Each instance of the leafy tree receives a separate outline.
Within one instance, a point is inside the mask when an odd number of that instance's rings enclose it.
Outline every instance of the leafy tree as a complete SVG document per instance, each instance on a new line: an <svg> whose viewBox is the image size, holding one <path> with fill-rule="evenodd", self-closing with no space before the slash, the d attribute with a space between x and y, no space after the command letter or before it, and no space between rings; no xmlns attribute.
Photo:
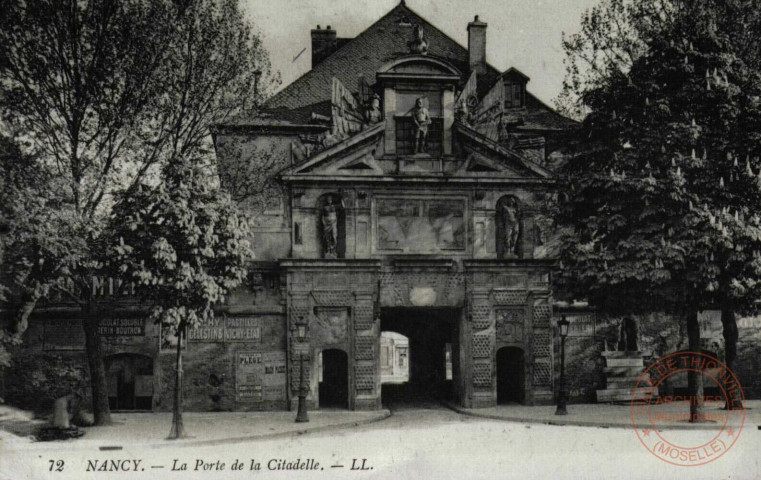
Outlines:
<svg viewBox="0 0 761 480"><path fill-rule="evenodd" d="M177 364L172 429L169 438L182 438L185 434L182 417L182 339L188 328L194 328L214 317L213 306L222 302L229 291L240 285L247 275L246 262L251 256L247 241L248 231L246 221L239 217L230 198L211 182L208 173L192 161L176 161L167 166L163 174L162 182L156 187L140 184L135 191L125 193L115 207L112 218L113 246L115 267L135 282L137 292L153 305L150 318L175 332L177 339Z"/></svg>
<svg viewBox="0 0 761 480"><path fill-rule="evenodd" d="M105 374L101 357L93 278L105 274L106 227L115 192L149 181L155 183L157 174L173 158L213 158L209 125L225 120L258 103L277 79L271 75L267 55L235 0L154 1L129 0L43 1L0 0L0 108L3 131L21 143L39 162L39 170L56 181L43 196L56 198L37 205L43 216L55 222L36 222L27 233L20 226L16 239L26 235L46 242L44 247L18 250L18 260L5 264L20 269L10 273L14 289L21 291L21 312L32 313L38 300L54 289L82 307L96 425L110 422Z"/></svg>
<svg viewBox="0 0 761 480"><path fill-rule="evenodd" d="M49 174L59 178L63 187L58 193L57 205L42 205L43 213L66 225L61 231L51 232L63 247L48 261L36 251L24 251L28 255L20 265L29 267L18 276L22 292L33 292L29 298L22 298L22 309L30 312L49 287L56 289L82 306L96 424L110 423L105 376L97 331L97 316L93 311L91 278L100 270L97 248L102 227L103 199L128 171L138 165L140 161L123 161L126 151L136 151L141 139L138 123L144 122L145 107L156 94L158 85L151 81L161 61L162 24L155 25L154 19L166 17L160 3L94 1L90 2L34 0L30 2L4 0L0 4L3 13L0 29L0 69L3 129L15 138L20 138ZM39 224L31 236L42 237L44 225ZM34 270L37 265L49 265L51 270Z"/></svg>
<svg viewBox="0 0 761 480"><path fill-rule="evenodd" d="M758 2L701 0L681 1L641 0L606 0L583 17L581 33L565 39L564 46L569 60L565 99L575 99L577 109L587 113L566 169L568 184L558 220L573 230L565 239L562 255L566 288L584 294L605 311L672 311L686 320L690 350L700 350L697 311L721 306L727 344L726 364L733 366L737 336L734 311L752 311L761 294L761 222L756 212L761 200L761 162L758 158L761 127L761 78L759 42L750 32L758 32L761 25ZM688 379L693 392L699 390L699 375L691 374Z"/></svg>

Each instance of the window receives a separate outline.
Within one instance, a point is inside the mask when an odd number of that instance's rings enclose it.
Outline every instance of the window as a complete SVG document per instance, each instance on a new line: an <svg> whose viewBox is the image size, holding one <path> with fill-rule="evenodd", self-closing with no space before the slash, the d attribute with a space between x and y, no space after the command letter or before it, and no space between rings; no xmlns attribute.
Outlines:
<svg viewBox="0 0 761 480"><path fill-rule="evenodd" d="M416 102L421 99L431 118L431 123L428 127L425 152L433 156L438 156L442 154L443 128L443 109L441 99L441 92L435 91L419 91L397 91L396 98L395 126L396 132L396 153L402 155L411 155L415 153L415 147L417 128L412 118L412 113L416 107Z"/></svg>
<svg viewBox="0 0 761 480"><path fill-rule="evenodd" d="M295 221L294 226L294 244L297 245L301 245L302 243L301 224Z"/></svg>
<svg viewBox="0 0 761 480"><path fill-rule="evenodd" d="M396 126L396 153L402 155L411 155L415 153L415 147L417 128L412 118L407 116L398 116L395 118ZM425 153L435 156L441 155L442 151L442 142L443 118L432 117L428 130Z"/></svg>
<svg viewBox="0 0 761 480"><path fill-rule="evenodd" d="M505 108L516 108L524 106L524 85L520 83L505 83Z"/></svg>

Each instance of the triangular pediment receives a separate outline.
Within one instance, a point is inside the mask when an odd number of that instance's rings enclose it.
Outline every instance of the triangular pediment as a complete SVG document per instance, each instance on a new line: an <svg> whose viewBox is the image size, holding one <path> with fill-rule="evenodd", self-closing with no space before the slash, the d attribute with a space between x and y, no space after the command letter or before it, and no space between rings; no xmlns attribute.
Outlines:
<svg viewBox="0 0 761 480"><path fill-rule="evenodd" d="M457 174L463 175L520 178L530 178L543 179L552 177L552 173L548 170L525 158L520 154L492 140L476 131L469 126L457 123L455 127L458 133L463 150L468 153L465 161Z"/></svg>
<svg viewBox="0 0 761 480"><path fill-rule="evenodd" d="M529 177L533 176L523 168L514 164L510 159L501 159L495 156L492 158L482 153L478 152L466 147L469 153L457 173L461 176L490 177L515 178Z"/></svg>
<svg viewBox="0 0 761 480"><path fill-rule="evenodd" d="M359 159L361 160L356 160L344 166L339 168L339 170L375 170L370 164L369 166L369 162L363 159Z"/></svg>
<svg viewBox="0 0 761 480"><path fill-rule="evenodd" d="M302 174L311 175L382 175L383 171L375 158L384 130L384 124L381 122L366 129L314 155L302 163L284 171L281 175L298 175Z"/></svg>
<svg viewBox="0 0 761 480"><path fill-rule="evenodd" d="M389 158L383 156L383 150L385 127L384 122L380 122L332 146L313 155L309 159L285 170L281 174L282 178L309 177L361 178L398 176L410 179L416 176L436 177L443 173L449 180L455 178L465 182L469 177L479 181L487 178L493 180L514 180L519 179L542 180L552 177L552 173L505 146L493 141L469 127L458 123L454 126L458 138L460 162L454 158L446 161L453 161L458 164L452 169L440 170L444 164L441 160L425 155L404 156L396 159L390 168Z"/></svg>
<svg viewBox="0 0 761 480"><path fill-rule="evenodd" d="M322 171L326 173L354 173L361 174L365 173L374 174L382 174L383 170L375 159L371 151L364 149L359 156L355 155L350 155L349 157L341 159L327 166Z"/></svg>

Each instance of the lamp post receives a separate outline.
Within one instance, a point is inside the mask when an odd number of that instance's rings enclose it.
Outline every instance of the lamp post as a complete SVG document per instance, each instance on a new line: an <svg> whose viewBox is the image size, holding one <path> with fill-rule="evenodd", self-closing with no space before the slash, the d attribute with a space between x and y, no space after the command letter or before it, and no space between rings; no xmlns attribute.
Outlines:
<svg viewBox="0 0 761 480"><path fill-rule="evenodd" d="M309 421L307 410L306 399L309 389L306 379L306 375L304 365L304 355L301 351L299 357L300 374L298 396L298 405L297 416L295 422L298 423L304 423ZM307 327L303 324L299 324L297 330L297 335L299 342L303 343L306 339L306 333ZM299 320L303 320L302 316Z"/></svg>
<svg viewBox="0 0 761 480"><path fill-rule="evenodd" d="M555 415L567 415L567 389L565 375L565 340L568 333L569 322L564 314L557 323L561 340L561 360L560 381L557 404Z"/></svg>

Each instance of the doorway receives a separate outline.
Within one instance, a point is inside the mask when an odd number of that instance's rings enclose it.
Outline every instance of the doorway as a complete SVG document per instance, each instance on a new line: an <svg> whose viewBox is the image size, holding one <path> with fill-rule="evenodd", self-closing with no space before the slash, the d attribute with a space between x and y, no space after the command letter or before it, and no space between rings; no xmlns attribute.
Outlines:
<svg viewBox="0 0 761 480"><path fill-rule="evenodd" d="M126 353L109 356L104 359L108 387L109 405L112 410L152 410L153 384L153 359L143 355Z"/></svg>
<svg viewBox="0 0 761 480"><path fill-rule="evenodd" d="M516 403L524 403L524 353L522 349L515 347L503 347L498 350L496 355L497 371L497 404Z"/></svg>
<svg viewBox="0 0 761 480"><path fill-rule="evenodd" d="M331 408L348 409L348 356L344 351L337 349L327 349L322 351L321 356L322 360L321 365L321 372L319 386L319 404L320 408Z"/></svg>

